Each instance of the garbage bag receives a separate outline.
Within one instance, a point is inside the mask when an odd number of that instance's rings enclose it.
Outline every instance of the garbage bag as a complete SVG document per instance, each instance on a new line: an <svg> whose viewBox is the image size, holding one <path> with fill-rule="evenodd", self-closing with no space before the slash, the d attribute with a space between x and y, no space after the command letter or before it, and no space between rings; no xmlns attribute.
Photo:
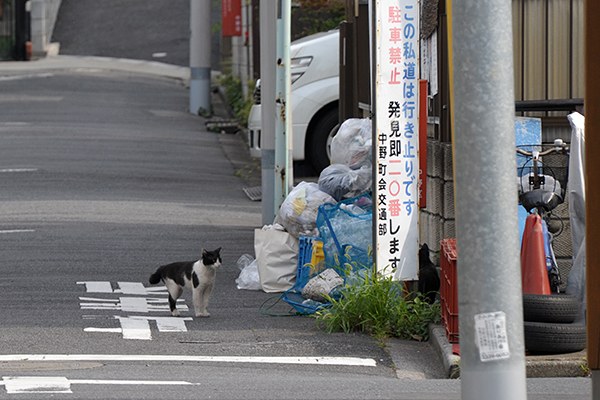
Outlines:
<svg viewBox="0 0 600 400"><path fill-rule="evenodd" d="M322 240L326 266L336 268L344 276L364 268L369 268L373 266L372 251L372 200L369 194L364 194L355 198L345 200L336 204L325 204L320 207L317 222L319 233Z"/></svg>
<svg viewBox="0 0 600 400"><path fill-rule="evenodd" d="M568 276L566 293L576 296L581 302L580 311L576 322L585 322L585 318L587 306L586 301L586 286L585 261L586 257L585 240L585 171L584 167L585 141L585 117L578 113L572 113L568 117L572 129L571 133L568 182L568 192L570 225L572 238L573 258L573 265Z"/></svg>
<svg viewBox="0 0 600 400"><path fill-rule="evenodd" d="M258 268L258 272L261 289L268 293L283 292L293 287L295 283L299 249L298 244L298 239L287 232L280 225L264 225L262 229L255 229L255 235L254 244Z"/></svg>
<svg viewBox="0 0 600 400"><path fill-rule="evenodd" d="M316 232L316 221L319 206L325 203L336 203L336 201L328 194L320 190L317 183L309 182L300 182L297 186L293 188L282 204L276 218L275 222L281 225L294 237L298 238L302 235L314 236Z"/></svg>
<svg viewBox="0 0 600 400"><path fill-rule="evenodd" d="M302 294L304 298L314 300L320 302L324 302L328 301L327 297L337 288L344 284L344 279L333 269L330 268L325 270L316 276L309 280L302 290Z"/></svg>
<svg viewBox="0 0 600 400"><path fill-rule="evenodd" d="M372 155L371 151L372 145L372 138L371 134L372 128L372 123L370 119L348 119L342 123L337 133L333 138L331 144L331 164L343 164L348 166L352 169L358 169L364 166L370 166L372 163Z"/></svg>
<svg viewBox="0 0 600 400"><path fill-rule="evenodd" d="M244 254L238 259L237 264L238 268L240 269L240 273L238 277L235 281L238 289L253 290L261 290L261 287L258 270L258 265L257 261L248 254Z"/></svg>
<svg viewBox="0 0 600 400"><path fill-rule="evenodd" d="M355 170L344 164L332 164L322 171L318 181L319 189L333 197L337 202L345 198L352 198L370 190L372 182L372 170L370 166L364 166L359 169Z"/></svg>

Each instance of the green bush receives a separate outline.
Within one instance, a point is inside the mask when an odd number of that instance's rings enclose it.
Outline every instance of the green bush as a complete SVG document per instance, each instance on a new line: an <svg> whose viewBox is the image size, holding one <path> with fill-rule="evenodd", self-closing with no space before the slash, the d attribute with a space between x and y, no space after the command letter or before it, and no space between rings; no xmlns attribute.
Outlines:
<svg viewBox="0 0 600 400"><path fill-rule="evenodd" d="M327 31L339 27L340 22L344 20L346 3L344 0L297 0L292 10L292 40L294 40L314 33Z"/></svg>
<svg viewBox="0 0 600 400"><path fill-rule="evenodd" d="M402 282L393 281L391 277L386 278L380 277L375 272L366 274L365 278L354 284L347 285L341 290L339 299L330 299L332 306L317 312L315 316L320 326L329 332L340 331L348 333L355 331L368 333L378 338L393 337L422 341L428 340L429 336L428 327L430 323L436 323L440 321L440 308L439 303L430 304L426 302L421 294L405 293Z"/></svg>
<svg viewBox="0 0 600 400"><path fill-rule="evenodd" d="M237 78L230 75L224 75L220 81L220 85L223 87L226 100L232 111L237 121L242 125L246 125L252 103L252 97L244 98L241 81ZM252 87L255 85L251 81L248 86Z"/></svg>

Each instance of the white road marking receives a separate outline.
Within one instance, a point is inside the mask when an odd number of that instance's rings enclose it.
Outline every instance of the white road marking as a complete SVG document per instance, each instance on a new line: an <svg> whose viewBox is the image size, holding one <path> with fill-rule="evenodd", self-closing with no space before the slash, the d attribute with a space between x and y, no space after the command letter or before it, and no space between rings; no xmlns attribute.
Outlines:
<svg viewBox="0 0 600 400"><path fill-rule="evenodd" d="M84 332L91 332L110 333L122 333L122 328L101 328L87 327L89 328L84 328Z"/></svg>
<svg viewBox="0 0 600 400"><path fill-rule="evenodd" d="M118 282L119 289L115 290L115 293L131 294L135 294L144 295L148 294L146 287L140 282Z"/></svg>
<svg viewBox="0 0 600 400"><path fill-rule="evenodd" d="M124 312L145 313L149 312L148 304L146 298L136 297L118 297L121 305L121 310Z"/></svg>
<svg viewBox="0 0 600 400"><path fill-rule="evenodd" d="M11 75L0 76L0 81L11 81L27 79L36 78L45 78L52 77L55 75L51 73L36 73L34 74L29 74L19 75L9 76Z"/></svg>
<svg viewBox="0 0 600 400"><path fill-rule="evenodd" d="M147 292L166 292L166 286L155 286L153 287L146 287Z"/></svg>
<svg viewBox="0 0 600 400"><path fill-rule="evenodd" d="M125 312L135 312L139 313L158 312L169 312L170 310L167 298L154 298L132 297L119 297L119 299L108 299L88 297L79 297L80 303L80 308L83 310L119 310ZM189 311L184 299L177 299L179 311Z"/></svg>
<svg viewBox="0 0 600 400"><path fill-rule="evenodd" d="M31 102L57 102L61 101L65 98L61 96L55 96L33 95L19 95L5 94L7 95L2 94L0 97L0 104L3 103Z"/></svg>
<svg viewBox="0 0 600 400"><path fill-rule="evenodd" d="M190 321L194 319L188 317L184 318L170 317L142 317L134 316L129 318L137 319L154 320L157 324L158 330L161 332L186 332L187 328L184 321Z"/></svg>
<svg viewBox="0 0 600 400"><path fill-rule="evenodd" d="M150 287L146 287L140 282L117 282L118 288L113 291L111 282L107 281L81 281L75 283L85 285L87 293L115 293L137 295L163 294L167 294L165 286Z"/></svg>
<svg viewBox="0 0 600 400"><path fill-rule="evenodd" d="M73 393L70 386L74 384L85 385L133 385L146 386L151 385L174 386L180 386L201 385L198 383L193 383L185 381L163 381L133 380L106 380L84 379L72 379L70 380L65 377L24 376L4 376L0 381L0 385L4 385L7 394L13 394L36 393L40 394L57 393Z"/></svg>
<svg viewBox="0 0 600 400"><path fill-rule="evenodd" d="M375 367L377 364L375 360L371 358L343 357L293 357L239 356L203 356L169 355L127 355L105 354L11 354L9 355L0 355L0 362L21 361L51 361L55 362L64 361L96 361L155 362L213 362L236 363L257 363L280 364L325 365Z"/></svg>
<svg viewBox="0 0 600 400"><path fill-rule="evenodd" d="M114 316L119 320L121 328L102 328L90 327L84 328L84 332L121 333L124 339L137 340L152 340L151 330L149 321L155 321L159 332L188 332L184 321L191 321L193 318L163 317L129 316L131 317Z"/></svg>
<svg viewBox="0 0 600 400"><path fill-rule="evenodd" d="M0 169L0 173L12 173L31 172L35 172L39 170L36 168L6 168L4 169Z"/></svg>
<svg viewBox="0 0 600 400"><path fill-rule="evenodd" d="M127 317L117 317L119 320L121 325L123 338L125 339L144 340L150 340L152 339L150 327L148 320L138 319Z"/></svg>
<svg viewBox="0 0 600 400"><path fill-rule="evenodd" d="M28 122L18 121L6 121L4 122L0 122L0 127L15 127L28 126L32 124Z"/></svg>
<svg viewBox="0 0 600 400"><path fill-rule="evenodd" d="M83 284L86 288L86 292L91 293L114 293L110 282L106 281L83 281L81 282L76 282L76 284Z"/></svg>
<svg viewBox="0 0 600 400"><path fill-rule="evenodd" d="M34 376L16 377L4 376L2 381L0 384L4 384L7 394L39 393L72 393L69 382L66 377L38 377Z"/></svg>
<svg viewBox="0 0 600 400"><path fill-rule="evenodd" d="M77 379L73 380L70 380L71 384L106 385L164 385L168 386L173 385L201 385L198 383L193 383L185 381L153 381L131 380L102 380Z"/></svg>
<svg viewBox="0 0 600 400"><path fill-rule="evenodd" d="M32 229L14 229L12 230L0 230L0 234L6 234L23 233L31 233L36 231Z"/></svg>

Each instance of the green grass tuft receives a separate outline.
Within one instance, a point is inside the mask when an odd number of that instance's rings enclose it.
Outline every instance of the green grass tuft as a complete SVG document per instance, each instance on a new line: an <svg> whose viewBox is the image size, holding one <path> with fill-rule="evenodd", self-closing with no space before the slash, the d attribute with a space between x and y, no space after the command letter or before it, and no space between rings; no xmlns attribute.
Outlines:
<svg viewBox="0 0 600 400"><path fill-rule="evenodd" d="M315 316L320 327L328 332L341 331L348 333L355 331L368 333L378 338L395 337L420 341L426 341L429 337L429 324L440 322L440 303L428 304L421 294L406 293L402 282L393 281L391 277L383 278L374 273L367 273L364 279L346 286L341 290L339 299L330 299L332 306L317 312Z"/></svg>

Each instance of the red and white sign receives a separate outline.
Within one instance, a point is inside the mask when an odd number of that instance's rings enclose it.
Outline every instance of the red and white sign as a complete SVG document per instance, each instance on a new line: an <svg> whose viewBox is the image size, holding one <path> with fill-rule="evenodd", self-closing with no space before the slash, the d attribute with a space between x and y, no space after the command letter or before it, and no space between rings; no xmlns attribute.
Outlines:
<svg viewBox="0 0 600 400"><path fill-rule="evenodd" d="M241 0L222 0L222 36L226 37L237 36L242 36L242 11Z"/></svg>
<svg viewBox="0 0 600 400"><path fill-rule="evenodd" d="M397 280L418 280L418 227L419 161L418 157L419 145L419 0L377 0L376 5L376 94L376 135L374 139L376 176L374 201L376 206L374 218L377 268L384 276L392 276Z"/></svg>

